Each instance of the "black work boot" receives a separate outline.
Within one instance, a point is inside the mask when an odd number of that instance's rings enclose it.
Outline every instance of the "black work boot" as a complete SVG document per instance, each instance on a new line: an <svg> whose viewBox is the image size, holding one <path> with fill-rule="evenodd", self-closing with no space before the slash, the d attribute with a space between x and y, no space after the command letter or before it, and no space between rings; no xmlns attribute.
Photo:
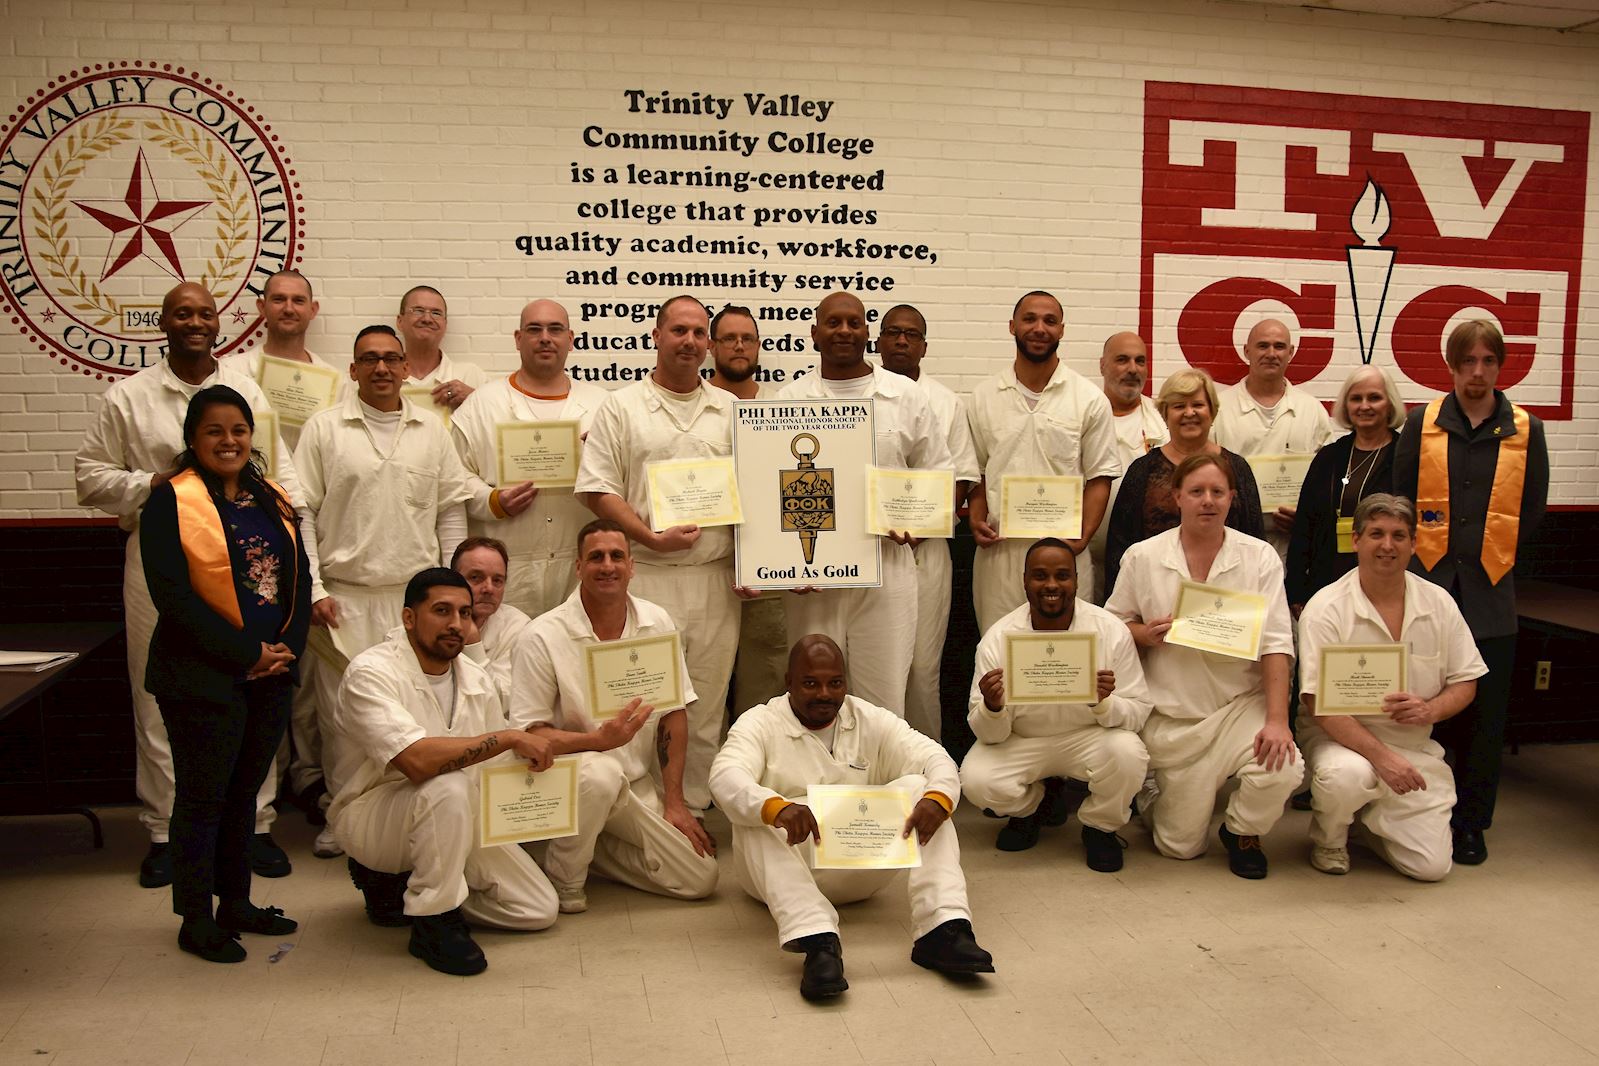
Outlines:
<svg viewBox="0 0 1599 1066"><path fill-rule="evenodd" d="M470 976L485 972L488 963L482 951L472 938L460 907L440 914L413 917L409 952L437 971L455 976Z"/></svg>
<svg viewBox="0 0 1599 1066"><path fill-rule="evenodd" d="M837 934L829 932L815 934L790 941L783 945L784 950L806 955L800 987L802 997L811 1002L838 996L849 987L844 975L841 943Z"/></svg>
<svg viewBox="0 0 1599 1066"><path fill-rule="evenodd" d="M376 926L396 928L408 926L410 919L404 914L403 901L410 872L394 874L372 870L349 857L348 867L352 881L365 897L365 908L369 921Z"/></svg>

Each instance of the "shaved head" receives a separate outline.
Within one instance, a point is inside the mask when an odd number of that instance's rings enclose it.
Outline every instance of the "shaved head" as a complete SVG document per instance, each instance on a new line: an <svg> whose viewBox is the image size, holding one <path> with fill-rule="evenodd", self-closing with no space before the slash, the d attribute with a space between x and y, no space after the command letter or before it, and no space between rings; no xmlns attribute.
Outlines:
<svg viewBox="0 0 1599 1066"><path fill-rule="evenodd" d="M848 694L844 656L833 640L822 634L812 634L800 638L792 647L785 679L790 710L806 729L816 730L826 728L834 722Z"/></svg>

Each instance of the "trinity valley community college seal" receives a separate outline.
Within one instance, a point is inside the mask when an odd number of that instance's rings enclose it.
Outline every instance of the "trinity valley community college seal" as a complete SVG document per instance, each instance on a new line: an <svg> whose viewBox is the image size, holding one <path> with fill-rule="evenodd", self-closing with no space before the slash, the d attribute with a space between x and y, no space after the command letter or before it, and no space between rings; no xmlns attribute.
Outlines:
<svg viewBox="0 0 1599 1066"><path fill-rule="evenodd" d="M214 294L221 324L216 355L245 349L263 332L255 301L271 273L297 265L303 253L303 204L295 174L271 127L257 111L214 80L173 65L136 61L92 65L51 81L16 108L0 132L0 291L10 323L33 344L68 367L95 377L131 374L162 359L166 345L157 323L163 294L181 281L197 282Z"/></svg>

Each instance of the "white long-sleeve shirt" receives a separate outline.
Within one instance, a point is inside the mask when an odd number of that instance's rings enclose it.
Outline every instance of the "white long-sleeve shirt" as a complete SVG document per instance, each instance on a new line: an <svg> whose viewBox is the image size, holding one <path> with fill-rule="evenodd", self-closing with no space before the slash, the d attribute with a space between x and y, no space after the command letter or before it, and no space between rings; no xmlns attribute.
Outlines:
<svg viewBox="0 0 1599 1066"><path fill-rule="evenodd" d="M488 671L507 710L510 706L514 658L521 641L532 621L526 613L512 605L502 603L480 628L480 642L467 647L463 652Z"/></svg>
<svg viewBox="0 0 1599 1066"><path fill-rule="evenodd" d="M1239 383L1221 393L1211 435L1215 443L1242 456L1289 454L1312 454L1338 434L1321 403L1308 393L1289 383L1285 383L1285 393L1270 413L1249 393L1245 381Z"/></svg>
<svg viewBox="0 0 1599 1066"><path fill-rule="evenodd" d="M926 392L937 422L944 430L957 481L976 483L981 477L981 466L977 459L965 401L940 381L923 372L917 381Z"/></svg>
<svg viewBox="0 0 1599 1066"><path fill-rule="evenodd" d="M876 438L876 465L909 469L956 469L950 453L948 430L940 424L927 391L906 377L873 366L870 385L859 393L849 391L860 379L832 382L815 372L786 384L779 393L780 399L815 399L868 397L873 400L874 433Z"/></svg>
<svg viewBox="0 0 1599 1066"><path fill-rule="evenodd" d="M1029 605L1024 603L994 624L979 642L970 694L968 721L979 743L996 744L1011 736L1034 737L1056 735L1088 726L1120 728L1136 732L1142 728L1153 706L1135 644L1125 624L1102 608L1078 598L1068 632L1097 634L1097 670L1112 670L1115 675L1115 690L1098 704L1007 704L997 713L987 709L978 682L987 672L1004 666L1004 637L1009 632L1033 632Z"/></svg>

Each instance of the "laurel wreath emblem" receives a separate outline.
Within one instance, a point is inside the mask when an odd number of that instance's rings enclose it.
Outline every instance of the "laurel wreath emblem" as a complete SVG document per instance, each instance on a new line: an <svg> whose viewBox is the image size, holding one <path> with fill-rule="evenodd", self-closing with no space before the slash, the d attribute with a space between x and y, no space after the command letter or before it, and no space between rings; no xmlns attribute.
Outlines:
<svg viewBox="0 0 1599 1066"><path fill-rule="evenodd" d="M52 277L58 279L74 310L98 316L93 323L98 327L118 320L118 310L84 271L72 240L67 234L66 213L70 192L88 162L115 146L131 139L133 120L102 117L84 131L69 131L58 149L45 164L41 172L40 203L33 208L34 234L42 246L41 259Z"/></svg>
<svg viewBox="0 0 1599 1066"><path fill-rule="evenodd" d="M218 304L224 303L228 296L223 280L246 261L242 249L249 243L252 218L248 209L249 194L241 185L238 173L224 169L225 155L213 140L168 115L163 115L159 120L145 120L145 127L153 142L167 148L196 167L202 180L217 202L220 212L212 254L199 278L200 283L211 291Z"/></svg>

